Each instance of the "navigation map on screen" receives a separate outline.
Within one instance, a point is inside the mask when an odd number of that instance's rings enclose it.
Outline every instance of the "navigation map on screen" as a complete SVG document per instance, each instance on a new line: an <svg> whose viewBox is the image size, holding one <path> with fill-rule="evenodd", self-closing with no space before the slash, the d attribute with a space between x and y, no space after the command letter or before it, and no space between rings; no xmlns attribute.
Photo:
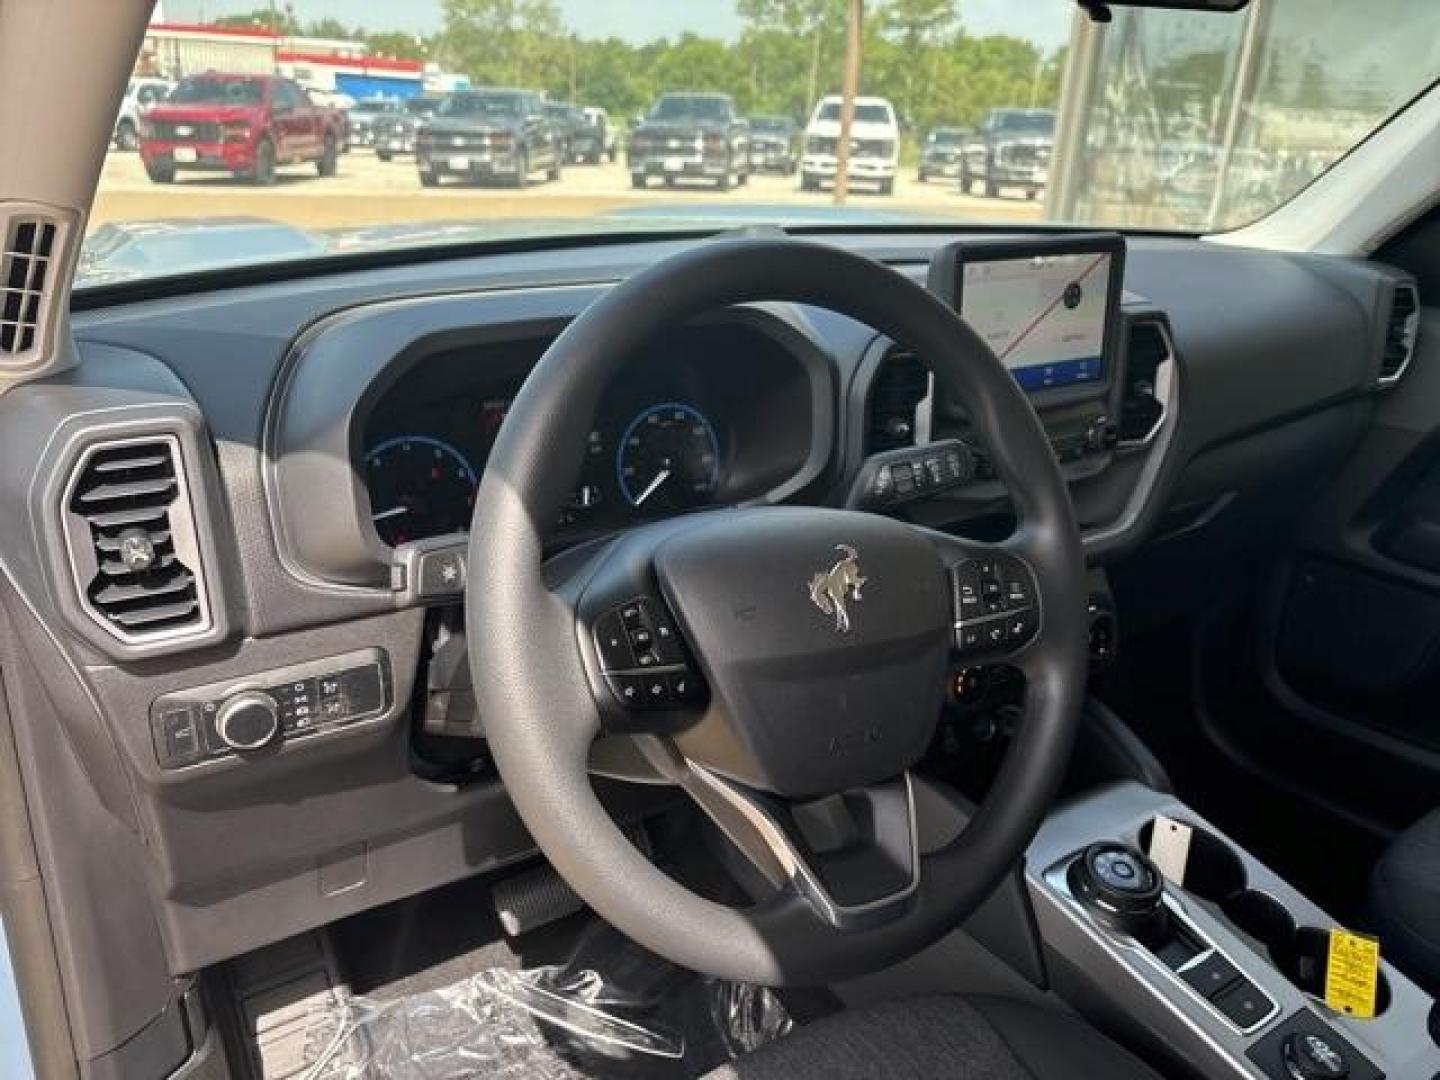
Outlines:
<svg viewBox="0 0 1440 1080"><path fill-rule="evenodd" d="M1022 387L1032 391L1097 381L1103 378L1111 254L1093 252L964 263L961 296L963 318L981 335Z"/></svg>

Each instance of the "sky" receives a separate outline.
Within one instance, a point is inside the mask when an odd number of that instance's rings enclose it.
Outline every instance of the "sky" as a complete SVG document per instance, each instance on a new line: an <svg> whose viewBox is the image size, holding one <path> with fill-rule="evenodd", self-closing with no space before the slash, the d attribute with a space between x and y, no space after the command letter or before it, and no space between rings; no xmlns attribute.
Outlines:
<svg viewBox="0 0 1440 1080"><path fill-rule="evenodd" d="M618 36L636 43L687 32L733 39L742 27L731 0L557 0L569 24L584 36ZM1032 39L1049 51L1067 41L1073 4L1069 0L959 0L962 23L971 34L1007 33ZM419 33L434 32L442 23L442 0L289 0L301 22L327 17L375 30L396 29ZM269 0L159 0L164 17L173 21L197 22L264 7ZM287 0L276 0L282 9Z"/></svg>

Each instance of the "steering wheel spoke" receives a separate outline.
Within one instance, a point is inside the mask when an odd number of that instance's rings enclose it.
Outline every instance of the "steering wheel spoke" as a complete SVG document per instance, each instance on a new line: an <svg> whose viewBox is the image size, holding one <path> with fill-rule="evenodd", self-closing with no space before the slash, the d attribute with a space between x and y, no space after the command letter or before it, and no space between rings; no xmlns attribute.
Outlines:
<svg viewBox="0 0 1440 1080"><path fill-rule="evenodd" d="M881 783L813 800L788 800L745 787L695 763L687 762L679 784L757 873L776 891L791 891L805 902L819 922L844 932L880 926L905 914L920 887L921 862L913 782L909 773Z"/></svg>

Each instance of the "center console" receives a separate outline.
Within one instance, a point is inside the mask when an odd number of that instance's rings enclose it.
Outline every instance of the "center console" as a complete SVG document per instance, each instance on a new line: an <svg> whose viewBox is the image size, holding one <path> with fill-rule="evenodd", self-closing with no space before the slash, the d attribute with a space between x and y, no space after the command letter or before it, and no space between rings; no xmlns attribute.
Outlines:
<svg viewBox="0 0 1440 1080"><path fill-rule="evenodd" d="M1440 1073L1440 1050L1427 1027L1434 1003L1427 995L1382 959L1374 1019L1354 1019L1323 1004L1325 943L1334 920L1178 800L1130 782L1093 792L1059 807L1043 825L1026 856L1026 881L1053 987L1066 1000L1084 1004L1101 1021L1135 1033L1167 1057L1178 1057L1202 1076L1279 1080L1375 1080L1382 1077L1428 1080ZM1174 821L1188 828L1189 849L1176 885L1147 856L1157 824Z"/></svg>

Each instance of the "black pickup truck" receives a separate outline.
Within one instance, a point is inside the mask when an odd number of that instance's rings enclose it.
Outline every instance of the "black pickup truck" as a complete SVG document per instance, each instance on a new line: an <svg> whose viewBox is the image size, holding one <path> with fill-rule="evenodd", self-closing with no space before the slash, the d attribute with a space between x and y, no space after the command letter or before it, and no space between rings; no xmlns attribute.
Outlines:
<svg viewBox="0 0 1440 1080"><path fill-rule="evenodd" d="M681 180L707 180L722 192L747 181L750 172L748 126L739 116L730 96L716 93L668 93L661 96L634 129L629 140L628 158L633 187L644 188L654 176L670 186Z"/></svg>
<svg viewBox="0 0 1440 1080"><path fill-rule="evenodd" d="M445 175L471 181L500 181L515 187L526 186L535 170L542 170L551 182L560 178L564 152L563 138L545 114L540 94L530 90L501 88L466 91L446 97L431 120L420 128L415 141L419 177L424 186L436 186Z"/></svg>
<svg viewBox="0 0 1440 1080"><path fill-rule="evenodd" d="M964 147L959 185L961 192L968 193L977 185L989 198L998 196L1002 187L1022 188L1027 198L1034 199L1046 188L1054 141L1055 113L1050 109L992 109L973 140Z"/></svg>

